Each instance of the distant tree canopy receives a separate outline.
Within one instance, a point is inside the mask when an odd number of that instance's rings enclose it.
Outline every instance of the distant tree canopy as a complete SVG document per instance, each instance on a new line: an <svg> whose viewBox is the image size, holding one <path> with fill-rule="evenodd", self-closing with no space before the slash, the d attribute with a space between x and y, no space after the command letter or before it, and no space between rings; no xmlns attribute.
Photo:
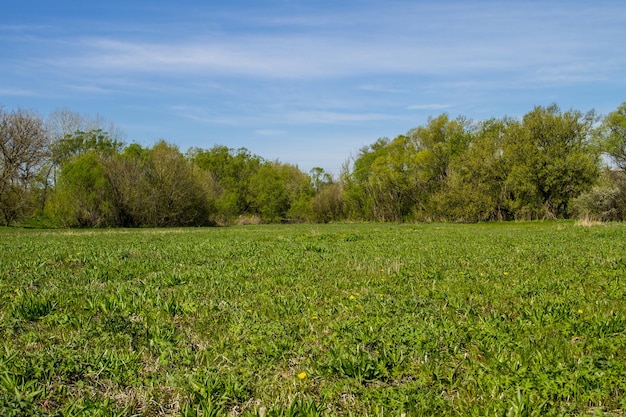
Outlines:
<svg viewBox="0 0 626 417"><path fill-rule="evenodd" d="M107 129L101 119L88 119L64 109L53 113L47 121L35 113L19 109L9 113L0 107L0 220L7 225L34 216L45 216L64 227L150 227L223 225L244 222L324 222L348 220L383 221L459 221L463 222L566 218L579 215L604 220L623 220L626 216L626 103L602 119L593 112L562 111L555 105L535 108L520 119L506 117L475 122L462 117L452 118L445 113L428 119L427 123L393 139L382 138L365 147L345 163L337 180L319 166L306 173L293 165L251 154L246 148L234 149L219 145L209 149L191 148L184 154L173 144L161 140L151 147L125 143L111 123ZM603 153L611 162L611 166L603 166Z"/></svg>

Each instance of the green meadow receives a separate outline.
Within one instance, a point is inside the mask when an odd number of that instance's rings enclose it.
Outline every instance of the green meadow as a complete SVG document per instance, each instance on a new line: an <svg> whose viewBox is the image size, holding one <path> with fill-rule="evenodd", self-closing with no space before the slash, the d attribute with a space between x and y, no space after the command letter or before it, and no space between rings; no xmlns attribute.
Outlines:
<svg viewBox="0 0 626 417"><path fill-rule="evenodd" d="M187 229L44 230L0 229L0 416L363 416L461 415L465 416L624 415L626 407L626 224L609 224L581 227L569 221L487 224L375 224L269 225Z"/></svg>

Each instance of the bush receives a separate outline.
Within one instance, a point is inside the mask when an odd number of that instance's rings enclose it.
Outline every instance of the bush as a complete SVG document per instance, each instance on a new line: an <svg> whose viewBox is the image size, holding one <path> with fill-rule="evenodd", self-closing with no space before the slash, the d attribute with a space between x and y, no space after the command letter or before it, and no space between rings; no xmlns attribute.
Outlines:
<svg viewBox="0 0 626 417"><path fill-rule="evenodd" d="M575 216L581 219L583 218L598 221L618 221L626 219L626 180L622 172L612 172L608 171L605 175L602 181L591 189L573 200L572 207Z"/></svg>

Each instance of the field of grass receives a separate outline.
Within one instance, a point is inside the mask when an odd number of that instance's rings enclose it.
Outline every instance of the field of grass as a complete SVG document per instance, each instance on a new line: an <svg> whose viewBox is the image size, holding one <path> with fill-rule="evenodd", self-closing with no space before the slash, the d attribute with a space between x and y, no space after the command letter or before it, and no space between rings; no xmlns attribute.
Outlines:
<svg viewBox="0 0 626 417"><path fill-rule="evenodd" d="M272 225L201 229L48 231L0 229L0 414L4 416L228 415L237 416L358 416L469 415L510 416L553 415L623 415L626 409L626 224L580 227L568 222L469 225L425 224Z"/></svg>

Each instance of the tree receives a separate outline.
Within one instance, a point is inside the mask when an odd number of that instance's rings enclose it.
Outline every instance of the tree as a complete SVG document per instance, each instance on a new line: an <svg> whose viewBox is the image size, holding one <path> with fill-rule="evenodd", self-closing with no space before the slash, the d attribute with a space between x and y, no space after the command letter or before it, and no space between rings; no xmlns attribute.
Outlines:
<svg viewBox="0 0 626 417"><path fill-rule="evenodd" d="M340 180L343 190L343 199L345 202L346 215L351 219L374 220L371 195L369 188L369 179L372 174L371 169L373 163L377 156L385 152L385 148L389 141L387 138L380 138L374 143L360 149L358 155L345 162L340 173Z"/></svg>
<svg viewBox="0 0 626 417"><path fill-rule="evenodd" d="M430 118L426 126L410 130L407 135L401 135L390 141L385 138L380 139L370 146L362 149L354 162L352 172L344 171L341 177L347 209L350 213L359 214L365 219L384 221L400 221L410 218L431 219L439 210L432 198L444 187L452 164L456 158L464 152L470 141L469 122L462 118L450 119L446 113L435 118Z"/></svg>
<svg viewBox="0 0 626 417"><path fill-rule="evenodd" d="M623 102L616 111L607 115L603 122L601 132L601 146L603 151L610 156L614 164L620 169L626 171L626 102Z"/></svg>
<svg viewBox="0 0 626 417"><path fill-rule="evenodd" d="M108 132L101 129L96 129L87 131L76 131L66 135L54 143L53 150L53 155L54 161L57 165L61 165L77 155L82 155L92 151L103 156L111 156L120 152L124 144L120 141L111 136Z"/></svg>
<svg viewBox="0 0 626 417"><path fill-rule="evenodd" d="M408 136L400 135L386 145L384 152L379 152L378 156L371 163L371 175L368 179L368 185L375 219L382 221L402 221L413 212L418 200L418 191L415 186L415 179L417 175L415 171L416 167L413 159L417 153L414 144Z"/></svg>
<svg viewBox="0 0 626 417"><path fill-rule="evenodd" d="M316 223L327 223L333 221L340 221L344 213L344 203L342 195L342 185L338 182L332 182L327 184L316 192L311 203L311 220Z"/></svg>
<svg viewBox="0 0 626 417"><path fill-rule="evenodd" d="M146 168L146 185L142 184L142 191L147 193L146 223L152 226L200 226L209 224L209 214L206 193L194 171L192 164L180 152L176 146L160 141L148 153Z"/></svg>
<svg viewBox="0 0 626 417"><path fill-rule="evenodd" d="M4 223L8 225L19 217L27 214L33 210L33 204L32 193L36 187L35 180L49 154L49 139L45 129L43 119L34 113L20 109L7 113L0 107L0 214Z"/></svg>
<svg viewBox="0 0 626 417"><path fill-rule="evenodd" d="M54 172L58 178L52 178L56 193L52 205L55 215L64 225L82 227L120 226L119 206L120 196L112 186L114 182L119 182L119 175L112 175L115 164L111 161L122 149L123 143L115 139L107 132L100 129L85 131L76 131L56 140L51 147L51 161L48 166L49 172ZM46 183L51 180L49 174Z"/></svg>
<svg viewBox="0 0 626 417"><path fill-rule="evenodd" d="M104 169L103 173L109 185L112 210L116 225L124 227L136 227L147 224L147 210L151 203L147 190L149 185L146 178L147 170L147 163L150 150L142 147L138 144L134 143L125 148L122 152L102 159Z"/></svg>
<svg viewBox="0 0 626 417"><path fill-rule="evenodd" d="M110 185L105 175L105 167L103 163L103 157L93 150L76 156L64 164L60 172L56 186L56 190L51 203L56 218L63 225L69 227L93 227L112 226L116 225Z"/></svg>
<svg viewBox="0 0 626 417"><path fill-rule="evenodd" d="M467 149L451 163L445 185L435 198L436 206L441 217L456 221L481 221L496 220L501 221L510 217L506 208L508 196L505 181L507 174L507 166L503 154L503 138L507 129L508 119L500 120L492 119L478 124Z"/></svg>
<svg viewBox="0 0 626 417"><path fill-rule="evenodd" d="M408 133L418 154L415 162L419 165L425 179L433 188L429 191L433 191L443 184L449 172L449 166L456 157L464 152L472 138L469 129L471 123L463 117L452 119L445 113L435 118L429 118L426 126L413 129Z"/></svg>
<svg viewBox="0 0 626 417"><path fill-rule="evenodd" d="M250 214L253 209L250 205L250 180L264 162L259 156L253 155L244 147L236 150L223 146L216 146L208 150L193 148L188 153L188 159L203 172L203 181L209 194L209 198L215 209L214 217L218 223L227 224L237 217L245 213Z"/></svg>
<svg viewBox="0 0 626 417"><path fill-rule="evenodd" d="M314 167L309 173L311 180L311 186L315 194L310 203L310 213L309 220L318 223L326 223L332 221L339 221L343 215L343 208L342 187L341 183L334 181L333 176L320 167Z"/></svg>
<svg viewBox="0 0 626 417"><path fill-rule="evenodd" d="M260 215L263 221L270 222L278 222L288 220L301 220L305 217L308 209L306 206L313 194L309 176L303 173L295 166L274 161L263 163L255 173L249 179L249 203L253 213Z"/></svg>
<svg viewBox="0 0 626 417"><path fill-rule="evenodd" d="M45 206L49 192L55 186L57 174L63 164L67 162L74 156L78 154L84 154L93 149L101 154L111 154L119 152L123 146L123 132L111 123L99 116L93 117L82 115L68 109L57 109L50 114L46 122L46 128L50 138L50 145L51 155L41 172L39 180L41 187L39 202L42 211Z"/></svg>
<svg viewBox="0 0 626 417"><path fill-rule="evenodd" d="M517 218L561 218L569 215L569 204L571 200L592 187L599 174L599 153L590 141L594 133L593 126L596 120L594 112L590 112L584 115L578 111L571 110L564 113L554 104L546 108L538 107L525 115L521 123L511 123L504 139L504 157L510 169L505 183L511 193L510 208Z"/></svg>

